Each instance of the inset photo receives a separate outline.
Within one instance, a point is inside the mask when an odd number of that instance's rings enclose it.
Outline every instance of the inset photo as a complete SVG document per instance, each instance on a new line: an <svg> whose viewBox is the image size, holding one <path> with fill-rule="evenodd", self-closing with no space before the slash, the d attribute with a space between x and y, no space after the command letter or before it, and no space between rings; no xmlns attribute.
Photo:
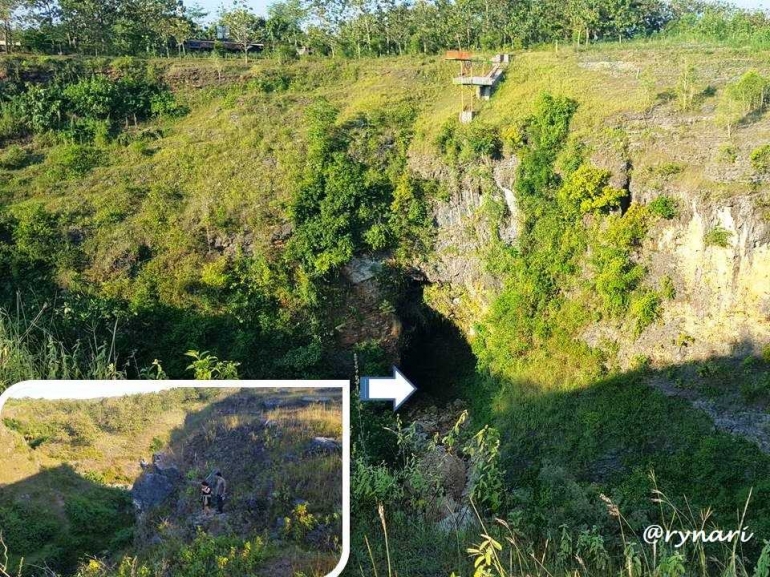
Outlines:
<svg viewBox="0 0 770 577"><path fill-rule="evenodd" d="M10 398L2 408L0 432L0 561L9 575L28 577L122 577L298 575L322 577L331 573L343 557L343 388L174 388L107 398L82 398L88 394L73 388L72 399L60 390L53 399Z"/></svg>

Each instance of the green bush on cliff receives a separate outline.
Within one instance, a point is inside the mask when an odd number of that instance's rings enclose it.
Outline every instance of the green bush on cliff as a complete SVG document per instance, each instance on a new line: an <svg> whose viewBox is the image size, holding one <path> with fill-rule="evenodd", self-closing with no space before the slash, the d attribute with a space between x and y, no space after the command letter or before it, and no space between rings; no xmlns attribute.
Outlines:
<svg viewBox="0 0 770 577"><path fill-rule="evenodd" d="M583 164L573 172L569 176L560 189L558 195L562 205L567 210L577 210L582 213L587 213L597 211L607 211L619 207L622 199L628 194L623 190L610 186L609 181L612 174L608 171Z"/></svg>

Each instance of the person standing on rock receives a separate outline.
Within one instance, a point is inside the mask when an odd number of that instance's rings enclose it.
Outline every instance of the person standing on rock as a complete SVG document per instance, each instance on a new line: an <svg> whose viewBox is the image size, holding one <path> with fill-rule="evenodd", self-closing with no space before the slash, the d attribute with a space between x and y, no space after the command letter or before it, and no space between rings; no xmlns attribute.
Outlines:
<svg viewBox="0 0 770 577"><path fill-rule="evenodd" d="M201 490L203 506L203 512L208 513L210 509L211 502L212 496L212 489L208 481L204 480L201 484Z"/></svg>
<svg viewBox="0 0 770 577"><path fill-rule="evenodd" d="M214 489L216 505L218 513L223 513L224 501L226 497L227 484L220 471L217 471L215 475L215 487Z"/></svg>

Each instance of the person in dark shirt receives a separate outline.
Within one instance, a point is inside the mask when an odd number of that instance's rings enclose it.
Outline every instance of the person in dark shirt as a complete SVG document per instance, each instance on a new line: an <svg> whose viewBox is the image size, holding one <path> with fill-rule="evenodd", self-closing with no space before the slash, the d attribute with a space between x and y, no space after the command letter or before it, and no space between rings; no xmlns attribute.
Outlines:
<svg viewBox="0 0 770 577"><path fill-rule="evenodd" d="M201 493L202 497L203 509L204 513L209 512L211 504L212 494L213 493L212 488L208 482L204 480L201 484Z"/></svg>

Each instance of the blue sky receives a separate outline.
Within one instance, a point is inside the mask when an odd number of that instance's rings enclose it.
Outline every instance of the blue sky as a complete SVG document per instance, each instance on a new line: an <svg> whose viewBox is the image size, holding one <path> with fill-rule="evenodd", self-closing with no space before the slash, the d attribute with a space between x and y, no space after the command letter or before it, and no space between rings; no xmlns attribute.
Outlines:
<svg viewBox="0 0 770 577"><path fill-rule="evenodd" d="M755 8L770 9L770 0L733 0L733 3L739 6L747 8ZM223 0L197 0L198 3L213 16L217 11ZM260 14L265 15L267 6L273 0L249 0L249 4ZM229 5L232 0L224 0L225 5ZM191 1L188 3L192 4L196 2Z"/></svg>

